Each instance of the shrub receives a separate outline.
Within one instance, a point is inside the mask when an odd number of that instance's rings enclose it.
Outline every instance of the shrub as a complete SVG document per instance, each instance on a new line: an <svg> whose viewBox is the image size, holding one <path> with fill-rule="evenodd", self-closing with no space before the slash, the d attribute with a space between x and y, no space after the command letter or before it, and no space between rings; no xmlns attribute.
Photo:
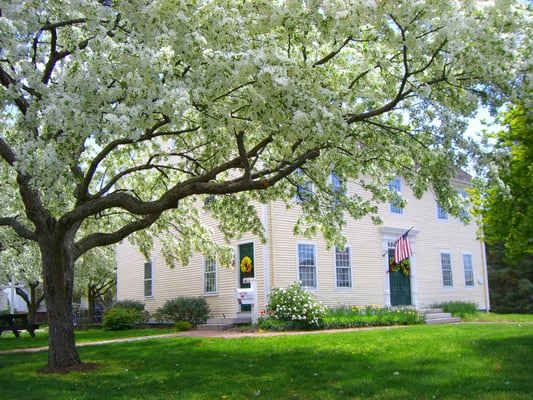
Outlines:
<svg viewBox="0 0 533 400"><path fill-rule="evenodd" d="M139 311L143 311L145 309L145 305L142 301L134 300L119 300L121 301L117 301L112 304L111 308L131 308L135 309Z"/></svg>
<svg viewBox="0 0 533 400"><path fill-rule="evenodd" d="M178 331L186 331L192 328L193 326L190 322L184 321L177 321L175 324L175 329Z"/></svg>
<svg viewBox="0 0 533 400"><path fill-rule="evenodd" d="M394 308L370 305L362 307L358 306L342 306L328 310L328 313L323 322L325 328L340 328L357 327L380 326L403 325L419 324L424 322L424 317L420 314L412 307L396 307Z"/></svg>
<svg viewBox="0 0 533 400"><path fill-rule="evenodd" d="M450 313L454 316L457 316L466 319L477 316L479 312L475 303L463 301L450 301L452 302L447 302L434 305L433 308L442 308L444 312Z"/></svg>
<svg viewBox="0 0 533 400"><path fill-rule="evenodd" d="M163 320L171 320L175 322L181 321L185 321L195 325L199 323L205 323L210 314L210 310L206 300L201 297L179 297L167 301L163 306L157 310L158 319Z"/></svg>
<svg viewBox="0 0 533 400"><path fill-rule="evenodd" d="M309 327L319 327L326 313L326 307L317 301L310 292L302 288L300 283L295 283L285 288L276 288L272 289L267 310L267 314L269 318L292 323L286 326L290 328Z"/></svg>
<svg viewBox="0 0 533 400"><path fill-rule="evenodd" d="M136 322L142 319L142 313L138 309L132 308L114 307L105 313L103 319L103 328L110 331L125 330L134 329L136 326Z"/></svg>

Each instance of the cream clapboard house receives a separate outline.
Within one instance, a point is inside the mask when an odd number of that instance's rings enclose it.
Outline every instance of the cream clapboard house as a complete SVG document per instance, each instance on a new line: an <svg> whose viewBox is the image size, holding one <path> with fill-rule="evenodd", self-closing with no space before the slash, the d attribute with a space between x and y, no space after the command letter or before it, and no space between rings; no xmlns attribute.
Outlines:
<svg viewBox="0 0 533 400"><path fill-rule="evenodd" d="M293 227L297 217L297 207L289 210L280 201L256 206L268 236L267 244L262 244L258 237L247 235L234 244L235 264L233 268L221 267L213 260L196 253L188 266L171 269L166 265L157 246L152 252L150 260L146 260L135 247L125 241L118 247L117 300L131 299L144 301L148 311L153 312L168 300L180 296L204 296L210 305L213 318L233 318L250 309L236 300L235 289L250 286L243 283L243 277L256 277L258 306L262 309L267 302L270 290L275 287L284 287L299 281L319 299L329 306L344 305L412 305L418 308L425 308L436 303L457 300L477 303L479 309L489 310L488 281L484 245L476 239L477 226L474 222L465 226L460 220L449 215L438 206L432 193L427 192L421 200L417 199L399 177L391 183L409 203L403 210L388 204L380 205L380 216L384 224L375 226L368 217L358 221L348 220L344 232L348 240L346 249L328 248L320 236L311 240L293 236ZM413 253L410 259L411 271L409 277L399 272L389 273L389 255L396 239L410 228L414 228L408 233ZM469 175L462 174L452 183L461 193L469 184ZM249 274L241 272L240 263L246 255L252 260L253 272ZM206 213L204 223L217 226ZM357 189L348 184L348 192Z"/></svg>

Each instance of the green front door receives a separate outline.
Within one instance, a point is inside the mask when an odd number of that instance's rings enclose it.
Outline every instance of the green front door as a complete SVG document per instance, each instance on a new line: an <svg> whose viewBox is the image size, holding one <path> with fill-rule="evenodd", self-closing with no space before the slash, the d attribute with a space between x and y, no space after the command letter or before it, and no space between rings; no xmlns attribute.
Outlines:
<svg viewBox="0 0 533 400"><path fill-rule="evenodd" d="M406 305L411 305L411 291L410 276L405 274L400 271L394 271L396 272L389 271L390 293L390 298L391 306ZM394 257L394 250L389 250L389 259Z"/></svg>
<svg viewBox="0 0 533 400"><path fill-rule="evenodd" d="M239 270L239 288L250 288L250 283L245 283L242 281L246 278L251 278L255 277L254 249L253 243L240 244L238 248L239 258L239 262L238 266ZM241 305L241 311L251 311L251 305Z"/></svg>

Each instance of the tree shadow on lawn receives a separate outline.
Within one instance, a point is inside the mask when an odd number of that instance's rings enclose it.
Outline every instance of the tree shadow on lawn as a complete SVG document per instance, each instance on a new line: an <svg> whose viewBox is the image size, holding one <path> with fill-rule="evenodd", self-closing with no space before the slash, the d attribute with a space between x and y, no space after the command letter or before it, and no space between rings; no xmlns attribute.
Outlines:
<svg viewBox="0 0 533 400"><path fill-rule="evenodd" d="M36 359L45 361L44 353L37 355L19 355L18 369L26 361L32 365L26 374L10 374L9 367L0 372L10 382L7 393L2 385L3 394L8 396L11 388L28 386L25 399L40 399L49 397L87 399L149 399L178 398L182 399L243 398L299 398L316 399L351 398L375 396L379 398L426 398L461 397L468 394L482 394L488 391L522 393L526 395L533 392L532 382L526 377L533 375L527 360L531 360L533 336L499 339L482 339L456 345L445 346L430 354L413 346L413 342L407 343L405 349L396 354L387 346L379 346L357 340L357 336L339 339L320 335L314 335L303 340L297 337L280 339L275 337L267 338L218 339L212 338L177 338L170 340L148 340L140 342L79 348L83 360L100 364L99 370L88 373L74 373L67 376L31 374L37 370ZM329 345L323 346L322 341L331 341ZM27 396L35 392L35 397Z"/></svg>

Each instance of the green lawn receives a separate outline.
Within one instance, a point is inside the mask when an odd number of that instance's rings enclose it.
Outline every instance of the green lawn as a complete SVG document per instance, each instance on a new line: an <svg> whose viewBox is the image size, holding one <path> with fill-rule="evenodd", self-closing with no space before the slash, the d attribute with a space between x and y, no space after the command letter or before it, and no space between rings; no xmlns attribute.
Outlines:
<svg viewBox="0 0 533 400"><path fill-rule="evenodd" d="M46 364L46 352L0 355L0 398L13 399L130 399L356 399L360 398L403 399L532 399L533 393L533 324L479 323L473 324L415 326L336 333L327 333L286 336L252 337L231 339L182 337L82 347L78 349L83 360L101 364L96 371L63 375L44 375L37 372Z"/></svg>
<svg viewBox="0 0 533 400"><path fill-rule="evenodd" d="M75 332L76 343L82 343L104 341L119 338L129 338L134 337L160 335L170 333L175 333L176 329L141 329L121 331L105 331L101 329L91 329L89 330L80 330ZM48 345L48 334L46 329L36 332L36 337L32 338L29 333L25 331L21 331L19 338L15 337L13 333L9 331L2 332L0 339L0 352L7 350L42 347Z"/></svg>

